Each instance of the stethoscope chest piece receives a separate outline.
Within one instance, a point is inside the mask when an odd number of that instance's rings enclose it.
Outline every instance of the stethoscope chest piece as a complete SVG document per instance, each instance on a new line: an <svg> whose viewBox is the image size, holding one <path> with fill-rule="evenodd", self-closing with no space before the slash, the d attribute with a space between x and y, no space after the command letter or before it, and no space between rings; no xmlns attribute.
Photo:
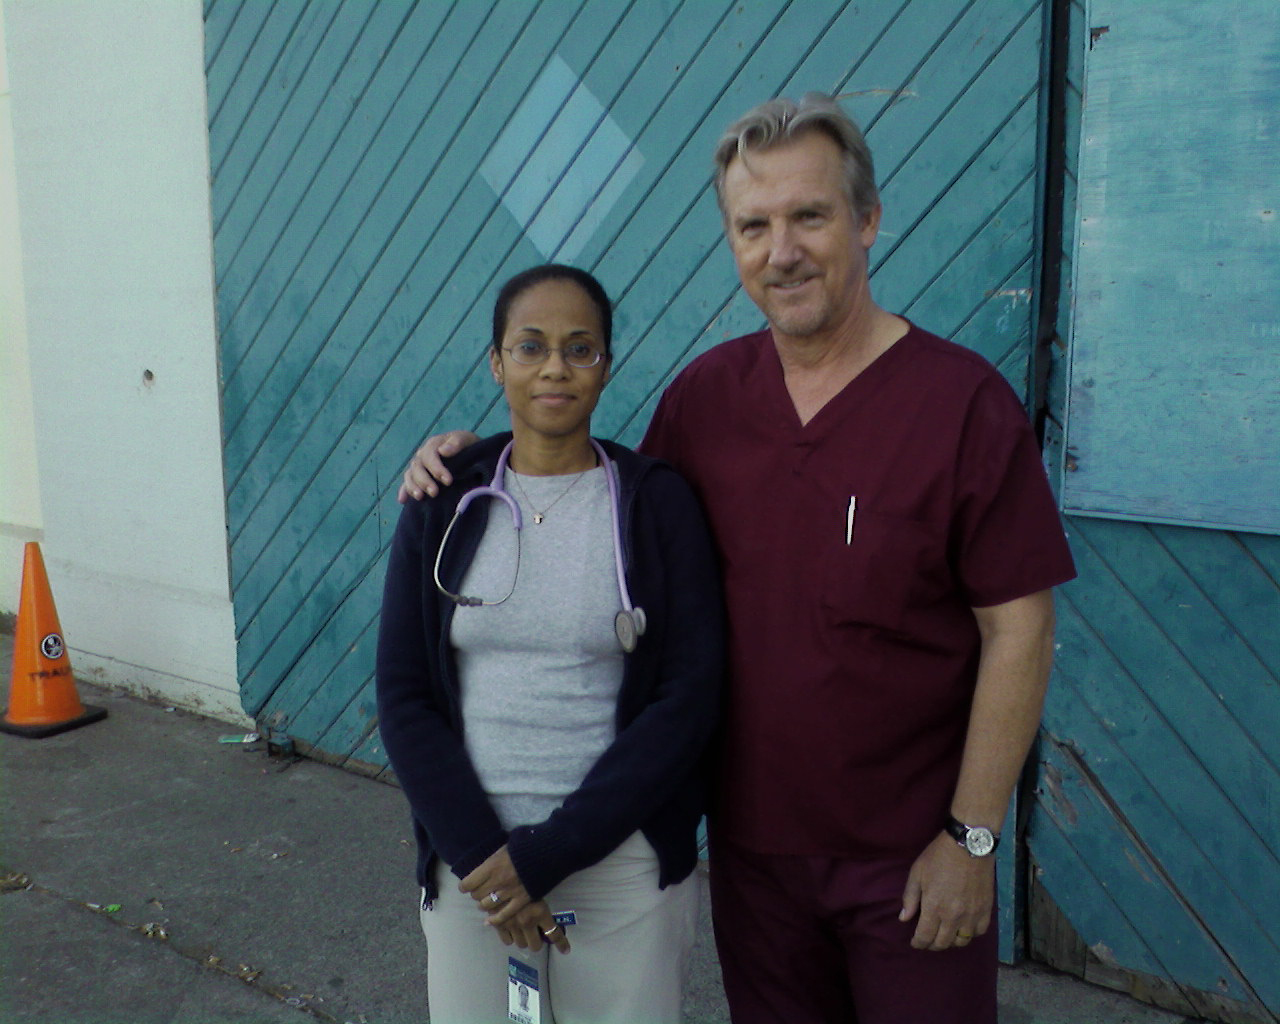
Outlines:
<svg viewBox="0 0 1280 1024"><path fill-rule="evenodd" d="M615 632L624 653L631 653L636 649L639 637L644 634L646 626L646 617L642 608L637 606L630 609L622 609L615 615Z"/></svg>

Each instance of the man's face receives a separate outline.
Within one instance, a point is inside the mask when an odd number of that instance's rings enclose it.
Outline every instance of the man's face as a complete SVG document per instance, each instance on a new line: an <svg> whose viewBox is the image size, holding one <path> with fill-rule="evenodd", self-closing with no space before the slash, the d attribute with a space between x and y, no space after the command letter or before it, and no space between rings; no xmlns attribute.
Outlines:
<svg viewBox="0 0 1280 1024"><path fill-rule="evenodd" d="M863 220L855 215L844 190L839 146L823 132L811 131L783 144L735 158L726 171L723 183L726 232L743 286L779 336L802 339L841 329L868 298L867 251L875 239L879 221L879 207Z"/></svg>

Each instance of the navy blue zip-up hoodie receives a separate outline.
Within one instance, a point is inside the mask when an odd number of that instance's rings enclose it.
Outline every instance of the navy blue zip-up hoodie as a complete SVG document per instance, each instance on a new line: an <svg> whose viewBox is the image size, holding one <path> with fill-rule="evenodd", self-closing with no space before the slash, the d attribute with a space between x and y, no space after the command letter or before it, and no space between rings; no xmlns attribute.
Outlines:
<svg viewBox="0 0 1280 1024"><path fill-rule="evenodd" d="M509 433L478 442L447 462L455 481L435 498L405 504L390 550L379 634L376 675L379 730L392 766L410 804L419 849L417 881L434 899L434 864L441 858L462 879L505 844L529 897L539 900L568 875L599 862L639 828L658 854L660 888L684 880L697 864L696 828L705 808L709 769L708 744L719 718L723 670L724 620L717 561L705 518L691 489L669 465L606 441L600 442L619 469L621 530L627 581L633 603L646 611L647 627L634 652L626 655L616 714L617 735L580 784L546 820L503 830L464 748L458 678L448 633L455 605L435 588L432 571L440 540L463 493L490 482ZM487 507L481 502L468 508L454 528L439 571L442 583L456 594L487 524Z"/></svg>

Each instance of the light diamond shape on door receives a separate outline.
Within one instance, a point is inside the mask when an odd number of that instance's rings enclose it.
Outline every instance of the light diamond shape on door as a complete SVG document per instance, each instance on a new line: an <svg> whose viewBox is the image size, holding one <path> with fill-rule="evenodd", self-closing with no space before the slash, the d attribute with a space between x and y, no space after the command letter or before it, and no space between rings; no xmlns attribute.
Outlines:
<svg viewBox="0 0 1280 1024"><path fill-rule="evenodd" d="M482 163L479 171L545 259L571 263L580 253L641 168L645 160L607 110L558 55L553 55Z"/></svg>

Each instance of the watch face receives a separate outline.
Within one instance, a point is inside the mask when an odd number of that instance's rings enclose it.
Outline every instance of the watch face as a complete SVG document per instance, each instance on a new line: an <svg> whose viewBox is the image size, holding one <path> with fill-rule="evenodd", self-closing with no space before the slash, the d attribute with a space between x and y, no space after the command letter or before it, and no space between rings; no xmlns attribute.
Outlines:
<svg viewBox="0 0 1280 1024"><path fill-rule="evenodd" d="M995 849L995 840L991 831L984 827L973 827L968 830L965 841L965 847L972 856L981 857L989 855Z"/></svg>

